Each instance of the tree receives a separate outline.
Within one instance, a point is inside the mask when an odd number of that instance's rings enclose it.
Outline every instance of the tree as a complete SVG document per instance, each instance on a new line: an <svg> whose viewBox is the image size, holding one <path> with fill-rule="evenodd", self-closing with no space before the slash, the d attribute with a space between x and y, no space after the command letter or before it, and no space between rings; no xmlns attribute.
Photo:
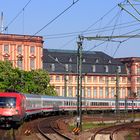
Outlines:
<svg viewBox="0 0 140 140"><path fill-rule="evenodd" d="M20 70L17 68L13 68L11 63L7 61L0 61L0 91L5 91L10 89L18 91L24 93L42 94L45 95L56 95L56 93L53 86L50 85L50 80L49 75L47 71L41 69L37 70L33 70L28 72L26 71Z"/></svg>

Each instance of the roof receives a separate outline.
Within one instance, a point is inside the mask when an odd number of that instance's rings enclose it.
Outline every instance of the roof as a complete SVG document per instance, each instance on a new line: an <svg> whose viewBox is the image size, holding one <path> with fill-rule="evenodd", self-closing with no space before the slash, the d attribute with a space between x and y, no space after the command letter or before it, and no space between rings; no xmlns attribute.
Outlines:
<svg viewBox="0 0 140 140"><path fill-rule="evenodd" d="M121 72L122 74L126 74L125 67L125 65L118 60L113 58L110 56L102 52L98 51L83 51L82 54L82 72L85 73L92 73L96 74L100 73L104 74L105 72L105 67L107 66L109 70L110 71L107 73L114 74L116 73L116 67L119 66L120 66L122 70ZM52 72L51 68L53 63L54 66L55 64L55 71L52 71L56 73L61 73L66 71L65 68L67 63L69 71L68 72L72 71L72 72L76 73L77 71L77 51L71 50L65 50L47 49L43 49L43 68L49 71L50 72ZM93 72L93 66L97 67L95 72Z"/></svg>

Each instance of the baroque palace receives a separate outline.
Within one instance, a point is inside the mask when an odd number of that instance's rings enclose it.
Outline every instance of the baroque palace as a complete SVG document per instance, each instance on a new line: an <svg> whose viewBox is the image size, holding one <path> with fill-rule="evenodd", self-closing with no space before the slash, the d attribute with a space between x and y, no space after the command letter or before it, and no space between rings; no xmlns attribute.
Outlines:
<svg viewBox="0 0 140 140"><path fill-rule="evenodd" d="M14 67L18 67L20 69L28 71L36 69L44 69L48 71L50 75L50 83L54 86L56 90L58 95L61 96L75 97L77 92L77 52L69 50L53 50L43 49L43 38L40 36L21 35L11 34L0 34L0 60L4 61L7 60L11 61ZM140 57L117 58L117 59L113 58L102 52L88 51L84 51L82 58L82 94L83 98L115 98L116 92L116 81L117 75L116 71L118 70L119 92L119 99L129 98L140 97Z"/></svg>

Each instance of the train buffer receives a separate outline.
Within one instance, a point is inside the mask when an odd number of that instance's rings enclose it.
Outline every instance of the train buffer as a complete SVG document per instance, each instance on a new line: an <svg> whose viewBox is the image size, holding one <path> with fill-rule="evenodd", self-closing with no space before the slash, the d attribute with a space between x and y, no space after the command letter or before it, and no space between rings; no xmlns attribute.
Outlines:
<svg viewBox="0 0 140 140"><path fill-rule="evenodd" d="M75 135L79 135L80 131L80 128L79 127L75 127L72 131Z"/></svg>

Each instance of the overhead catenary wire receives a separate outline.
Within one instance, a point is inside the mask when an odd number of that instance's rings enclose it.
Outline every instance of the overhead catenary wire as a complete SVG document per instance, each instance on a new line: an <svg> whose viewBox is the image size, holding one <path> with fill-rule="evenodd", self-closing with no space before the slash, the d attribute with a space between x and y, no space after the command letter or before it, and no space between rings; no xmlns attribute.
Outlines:
<svg viewBox="0 0 140 140"><path fill-rule="evenodd" d="M140 15L140 13L133 5L129 0L127 0L127 1L136 12Z"/></svg>
<svg viewBox="0 0 140 140"><path fill-rule="evenodd" d="M57 19L62 15L73 6L79 1L81 0L75 0L77 1L73 1L73 3L64 10L54 18L44 26L40 29L34 34L29 37L28 40L29 41L40 32L43 30ZM19 12L15 18L7 25L10 25L19 15L20 14L22 13L20 12L24 11L24 10L28 5L31 1L32 0L29 0L27 4L26 4L22 10L22 11ZM15 50L16 52L16 47L11 53L12 54ZM1 53L1 55L2 55L2 54Z"/></svg>
<svg viewBox="0 0 140 140"><path fill-rule="evenodd" d="M126 39L125 40L119 42L118 46L117 47L113 55L114 56L118 50L121 44L121 43L126 42L127 40L131 39L131 38L136 37L139 33L135 35L133 35L129 37ZM102 45L104 42L102 42L102 43L98 44L98 46ZM131 31L131 32L134 32L139 30L134 30L134 31ZM93 48L97 47L97 46L92 47L92 50ZM123 9L121 9L122 11ZM106 39L105 41L107 41ZM135 16L134 16L135 17ZM135 18L136 19L136 18ZM130 33L130 32L129 32Z"/></svg>
<svg viewBox="0 0 140 140"><path fill-rule="evenodd" d="M116 28L117 23L120 17L121 13L122 10L120 10L117 14L117 16L115 17L117 17L115 21L115 23L113 29L111 33L110 38L107 38L110 40L113 35ZM108 46L110 41L109 41L106 46L107 49Z"/></svg>
<svg viewBox="0 0 140 140"><path fill-rule="evenodd" d="M56 20L67 11L79 1L80 0L75 0L77 1L73 1L73 3L64 10L50 21L46 24L40 29L35 33L34 34L33 36L37 35L39 33L52 23Z"/></svg>
<svg viewBox="0 0 140 140"><path fill-rule="evenodd" d="M135 16L126 9L123 7L122 8L122 4L118 4L119 7L123 9L122 10L126 11L126 12L138 21L140 22L140 20Z"/></svg>
<svg viewBox="0 0 140 140"><path fill-rule="evenodd" d="M20 17L19 16L23 11L24 13L25 8L29 5L32 0L29 0L25 5L17 14L6 26L1 32L6 31L11 24L18 18L16 17Z"/></svg>
<svg viewBox="0 0 140 140"><path fill-rule="evenodd" d="M114 57L116 54L122 42L120 42L117 46L117 47L112 57Z"/></svg>
<svg viewBox="0 0 140 140"><path fill-rule="evenodd" d="M78 31L76 32L72 32L64 33L56 34L44 35L44 39L57 39L62 38L73 37L78 36L81 32L82 31ZM108 27L103 27L99 29L89 30L89 31L84 33L84 35L93 34L94 33L98 34L98 32L102 32L111 31L113 30L114 26L106 26ZM122 29L126 28L138 25L140 24L136 22L138 21L132 21L130 22L120 24L116 24L116 28L114 29L121 29L124 28ZM129 24L131 25L126 25Z"/></svg>
<svg viewBox="0 0 140 140"><path fill-rule="evenodd" d="M104 18L106 17L104 16L106 16L112 12L117 6L116 4L113 8L110 9L112 10L110 10L103 15L103 16L93 23L80 33L81 34L85 33L87 31L93 26L97 24L98 22ZM72 42L68 41L70 43L66 43L64 44L68 44L67 45L71 43ZM64 46L66 45L62 46L60 47L66 47ZM71 39L74 40L76 38Z"/></svg>

